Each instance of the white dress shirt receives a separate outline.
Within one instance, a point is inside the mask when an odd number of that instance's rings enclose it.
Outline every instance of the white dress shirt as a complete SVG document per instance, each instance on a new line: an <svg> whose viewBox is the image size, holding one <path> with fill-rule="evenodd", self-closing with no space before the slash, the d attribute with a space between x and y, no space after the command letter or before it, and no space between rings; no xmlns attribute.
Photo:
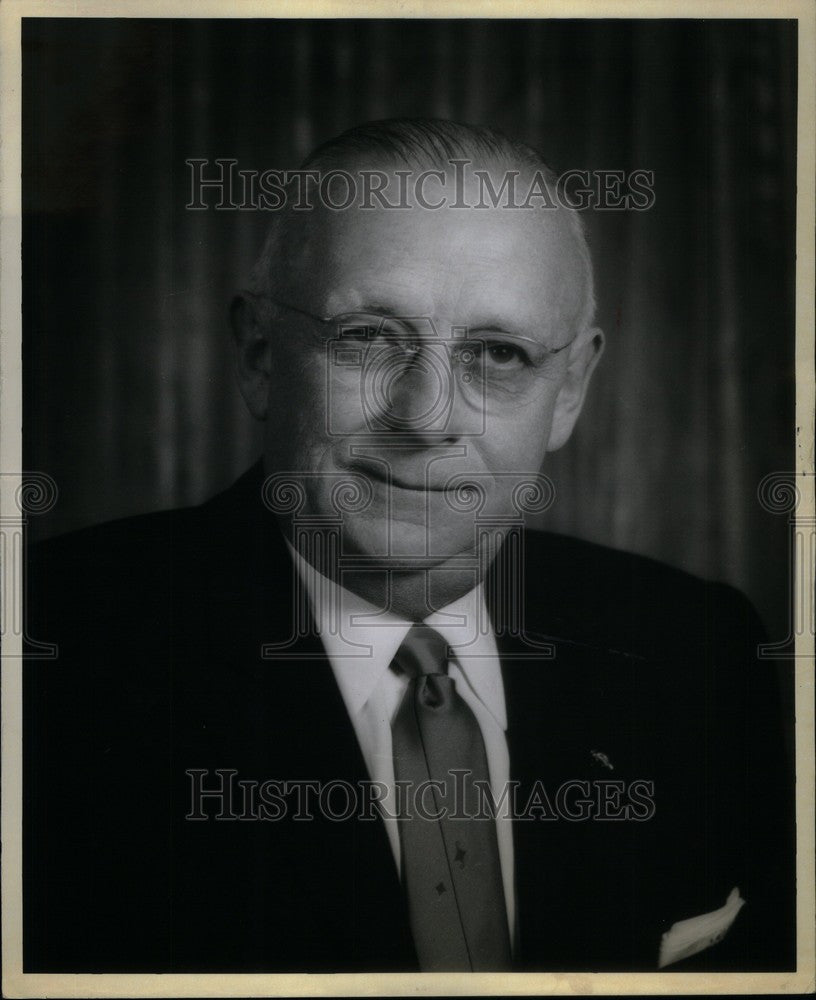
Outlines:
<svg viewBox="0 0 816 1000"><path fill-rule="evenodd" d="M372 782L380 782L387 790L379 804L398 872L400 868L399 830L396 816L391 724L410 680L388 669L412 624L380 609L320 574L290 546L293 559L309 596L316 625L352 723ZM504 691L496 642L485 608L482 584L424 621L437 630L455 651L457 657L449 662L448 672L461 696L474 713L482 732L494 802L500 803L509 778L509 756L506 737L507 724ZM511 942L515 933L515 901L511 812L508 795L497 816L497 837Z"/></svg>

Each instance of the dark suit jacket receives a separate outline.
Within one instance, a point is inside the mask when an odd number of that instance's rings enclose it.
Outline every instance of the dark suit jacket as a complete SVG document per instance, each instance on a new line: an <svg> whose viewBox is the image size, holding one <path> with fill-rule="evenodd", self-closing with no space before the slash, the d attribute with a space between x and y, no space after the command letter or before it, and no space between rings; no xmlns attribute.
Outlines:
<svg viewBox="0 0 816 1000"><path fill-rule="evenodd" d="M206 769L212 787L216 769L233 769L241 779L365 781L366 768L322 645L313 635L296 639L291 660L261 658L262 644L286 641L293 629L293 567L274 519L260 503L260 466L223 494L197 508L150 515L93 528L47 543L28 561L28 634L35 640L58 643L58 659L27 661L24 678L24 967L30 972L239 972L412 970L417 967L400 886L381 820L185 820L191 808L191 769ZM647 821L532 819L514 824L521 970L655 970L661 934L676 921L719 908L736 885L747 902L724 942L671 969L764 969L793 967L792 801L789 763L783 758L777 678L772 665L754 660L760 625L747 600L726 585L709 584L655 562L564 537L529 532L525 543L524 636L509 634L494 607L506 692L511 775L527 790L539 780L551 797L565 780L653 781L655 812ZM555 656L517 658L547 640Z"/></svg>

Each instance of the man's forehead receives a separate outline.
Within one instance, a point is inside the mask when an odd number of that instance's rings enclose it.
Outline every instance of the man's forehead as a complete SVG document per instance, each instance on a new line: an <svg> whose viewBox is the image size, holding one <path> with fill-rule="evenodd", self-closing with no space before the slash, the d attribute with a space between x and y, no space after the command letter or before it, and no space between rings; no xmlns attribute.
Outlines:
<svg viewBox="0 0 816 1000"><path fill-rule="evenodd" d="M546 308L554 323L579 311L584 294L583 263L577 241L564 209L516 209L503 206L461 209L447 206L434 210L415 206L405 209L378 208L337 211L318 206L296 218L284 251L286 292L301 301L308 294L310 307L326 315L379 302L391 310L402 310L412 314L455 313L456 321L472 322L484 315L528 325Z"/></svg>

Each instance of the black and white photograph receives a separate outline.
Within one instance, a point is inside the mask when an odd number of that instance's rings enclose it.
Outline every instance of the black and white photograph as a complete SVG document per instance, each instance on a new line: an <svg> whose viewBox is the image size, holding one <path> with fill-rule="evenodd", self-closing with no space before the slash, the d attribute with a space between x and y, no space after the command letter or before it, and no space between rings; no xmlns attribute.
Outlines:
<svg viewBox="0 0 816 1000"><path fill-rule="evenodd" d="M3 983L6 996L532 993L621 992L788 992L813 988L813 254L814 8L799 3L612 8L490 7L258 6L52 5L18 3L6 8L1 44L19 63L3 73L3 195L3 244L2 485L3 797Z"/></svg>

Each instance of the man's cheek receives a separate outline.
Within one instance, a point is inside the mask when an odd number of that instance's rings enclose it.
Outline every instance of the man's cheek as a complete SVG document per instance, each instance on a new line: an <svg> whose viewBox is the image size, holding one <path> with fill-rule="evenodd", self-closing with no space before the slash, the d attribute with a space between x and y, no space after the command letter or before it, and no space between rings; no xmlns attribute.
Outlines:
<svg viewBox="0 0 816 1000"><path fill-rule="evenodd" d="M524 414L524 419L513 419L493 420L487 424L485 434L472 438L468 445L474 449L474 456L478 453L484 466L491 472L502 473L536 474L539 470L545 456L545 445L549 432L549 423L544 413Z"/></svg>
<svg viewBox="0 0 816 1000"><path fill-rule="evenodd" d="M319 425L325 436L339 438L356 433L364 433L366 429L366 410L359 369L350 362L341 364L346 354L359 353L359 348L349 344L343 351L336 351L337 356L331 364L315 365L312 375L312 383L309 391L312 398L313 415L319 418Z"/></svg>

